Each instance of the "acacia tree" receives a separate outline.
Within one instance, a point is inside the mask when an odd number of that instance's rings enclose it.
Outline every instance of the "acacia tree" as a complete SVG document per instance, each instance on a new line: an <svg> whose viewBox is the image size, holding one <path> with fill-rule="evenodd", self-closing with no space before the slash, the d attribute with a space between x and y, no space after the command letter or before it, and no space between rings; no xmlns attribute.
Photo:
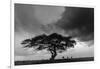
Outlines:
<svg viewBox="0 0 100 69"><path fill-rule="evenodd" d="M25 49L26 47L30 48L34 48L36 50L41 50L45 49L51 53L51 57L50 60L54 60L57 55L57 52L61 53L66 50L70 48L73 48L76 43L76 41L71 39L73 37L68 36L70 37L66 37L56 33L53 33L53 34L46 36L48 35L43 34L30 39L27 39L21 42L23 43L20 44L24 45Z"/></svg>

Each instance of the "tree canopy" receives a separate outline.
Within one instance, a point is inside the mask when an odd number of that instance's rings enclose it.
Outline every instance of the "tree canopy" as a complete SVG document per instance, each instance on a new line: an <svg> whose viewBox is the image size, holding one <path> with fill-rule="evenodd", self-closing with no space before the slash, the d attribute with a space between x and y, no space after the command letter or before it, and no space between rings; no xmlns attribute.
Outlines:
<svg viewBox="0 0 100 69"><path fill-rule="evenodd" d="M24 45L25 49L26 47L31 48L35 48L36 50L40 50L47 49L47 51L50 51L52 55L50 59L53 60L54 60L55 56L56 58L57 52L61 52L60 53L70 48L73 48L76 43L76 41L71 38L73 37L70 36L66 37L56 33L53 33L49 35L44 34L40 35L39 35L30 39L25 39L24 42L23 40L21 44Z"/></svg>

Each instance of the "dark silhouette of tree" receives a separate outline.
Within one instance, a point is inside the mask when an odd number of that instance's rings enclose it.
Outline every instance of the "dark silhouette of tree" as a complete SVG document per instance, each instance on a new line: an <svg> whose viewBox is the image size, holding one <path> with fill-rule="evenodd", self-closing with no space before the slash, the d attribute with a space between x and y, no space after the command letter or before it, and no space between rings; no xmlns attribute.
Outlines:
<svg viewBox="0 0 100 69"><path fill-rule="evenodd" d="M30 39L27 39L21 42L23 43L20 43L24 45L24 47L33 48L37 50L41 50L45 49L51 53L52 54L50 60L54 60L57 55L57 52L61 53L66 50L70 48L73 48L76 43L76 41L71 39L73 37L66 37L56 33L55 33L48 35L48 36L44 34L40 35Z"/></svg>

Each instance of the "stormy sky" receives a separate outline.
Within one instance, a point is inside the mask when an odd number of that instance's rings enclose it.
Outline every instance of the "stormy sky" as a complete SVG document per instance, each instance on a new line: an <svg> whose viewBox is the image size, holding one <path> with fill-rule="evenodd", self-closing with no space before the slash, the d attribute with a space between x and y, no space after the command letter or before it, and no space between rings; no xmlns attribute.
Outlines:
<svg viewBox="0 0 100 69"><path fill-rule="evenodd" d="M56 58L61 58L63 56L68 57L66 56L73 57L93 57L94 55L94 9L92 8L73 7L54 6L42 5L38 5L20 4L15 4L15 11L14 15L15 21L14 19L15 27L15 43L14 50L15 60L33 60L46 59L50 58L50 53L45 50L39 51L35 51L34 49L22 48L24 47L20 44L24 39L34 37L41 34L45 33L46 34L50 34L54 32L67 36L73 36L77 42L77 44L74 49L70 49L66 51L61 54L58 54Z"/></svg>

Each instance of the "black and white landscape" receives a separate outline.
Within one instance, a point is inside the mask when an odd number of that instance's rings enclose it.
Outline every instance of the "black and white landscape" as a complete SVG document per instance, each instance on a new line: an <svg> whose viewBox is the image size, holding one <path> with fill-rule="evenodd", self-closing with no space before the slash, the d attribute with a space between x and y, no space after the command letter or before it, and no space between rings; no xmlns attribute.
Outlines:
<svg viewBox="0 0 100 69"><path fill-rule="evenodd" d="M24 4L20 4L16 3L14 6L14 15L15 31L14 50L14 57L15 65L25 65L36 64L53 63L72 62L89 61L93 61L94 59L94 8L82 7L78 7L60 6L40 5Z"/></svg>

